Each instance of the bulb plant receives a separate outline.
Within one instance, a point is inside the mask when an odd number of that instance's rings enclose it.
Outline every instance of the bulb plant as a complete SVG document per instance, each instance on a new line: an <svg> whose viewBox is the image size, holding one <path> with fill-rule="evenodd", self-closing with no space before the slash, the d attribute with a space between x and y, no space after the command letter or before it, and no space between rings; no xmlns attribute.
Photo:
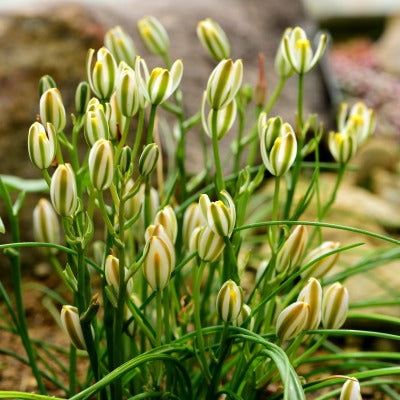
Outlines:
<svg viewBox="0 0 400 400"><path fill-rule="evenodd" d="M9 230L14 242L0 245L12 262L13 294L0 287L5 306L1 328L20 336L27 357L14 356L30 366L37 385L36 393L0 391L0 399L97 399L108 400L160 398L183 399L291 399L319 398L361 399L364 385L370 385L394 399L400 371L395 351L368 353L372 361L363 363L368 354L344 351L331 341L337 336L365 336L399 340L398 334L346 329L346 320L361 316L398 325L398 319L379 314L356 313L345 279L398 257L398 250L388 249L340 270L339 255L363 244L356 242L347 246L324 239L327 229L346 230L398 245L397 239L356 228L324 223L346 170L358 148L374 133L375 114L362 103L340 109L337 132L325 133L316 116L303 117L303 83L309 71L317 66L327 44L323 34L314 53L305 32L299 26L285 30L274 61L279 83L265 102L264 75L261 62L260 79L254 91L242 82L246 67L240 59L229 59L233 47L221 26L210 18L199 22L197 32L201 45L217 63L205 82L198 113L187 116L180 84L184 71L182 60L171 62L169 54L173 42L160 21L149 15L138 22L138 33L149 52L160 57L160 65L149 71L143 54L137 56L134 41L119 25L106 33L102 49L89 49L86 63L87 81L78 84L70 127L60 89L48 74L40 80L39 120L27 130L28 153L33 167L40 170L44 179L30 185L20 185L21 193L13 204L10 183L0 178L0 193L8 215L0 220L0 231ZM71 345L61 349L46 341L31 339L25 317L21 285L20 247L43 247L64 287L63 293L47 292L59 311L55 319ZM288 79L298 77L296 126L271 112ZM21 243L18 226L25 193L33 190L44 194L32 213L35 242ZM321 200L319 147L325 135L333 158L328 167L337 173L337 180L325 203ZM186 134L197 130L203 144L204 168L191 177L186 168ZM166 153L159 138L164 111L175 117L175 154ZM56 375L42 356L42 349L55 360L60 350L65 355L58 360L64 373ZM237 131L228 155L220 155L220 139L233 134ZM314 195L317 199L314 222L302 218ZM262 219L254 221L251 205L262 195ZM275 182L272 198L266 196L263 187L268 178ZM299 198L298 180L307 180L308 188ZM78 149L78 137L84 134L86 155ZM162 167L165 159L176 167L165 171ZM249 269L258 268L256 277L248 280ZM304 157L313 152L314 162L305 163ZM77 369L78 364L86 365L86 376ZM318 361L323 367L315 369L312 364ZM385 301L395 305L399 298ZM52 394L49 383L58 390Z"/></svg>

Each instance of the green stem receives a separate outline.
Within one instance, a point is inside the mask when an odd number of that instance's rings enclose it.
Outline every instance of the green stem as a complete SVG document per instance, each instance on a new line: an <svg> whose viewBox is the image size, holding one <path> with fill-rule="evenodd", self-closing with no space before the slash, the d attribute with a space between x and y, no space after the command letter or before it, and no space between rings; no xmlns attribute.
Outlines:
<svg viewBox="0 0 400 400"><path fill-rule="evenodd" d="M147 135L147 142L145 143L149 144L153 142L153 134L155 122L155 117L156 113L157 105L151 105L150 113L149 118L148 130Z"/></svg>
<svg viewBox="0 0 400 400"><path fill-rule="evenodd" d="M216 183L216 187L218 194L225 188L225 182L224 184L222 169L220 159L218 141L217 132L216 134L217 128L217 118L218 116L216 110L214 110L212 118L212 143L214 158L215 165Z"/></svg>
<svg viewBox="0 0 400 400"><path fill-rule="evenodd" d="M156 306L157 318L156 337L156 341L157 347L161 346L162 340L162 292L161 290L157 290L156 295Z"/></svg>
<svg viewBox="0 0 400 400"><path fill-rule="evenodd" d="M299 73L298 78L298 105L297 109L298 115L298 122L297 127L299 132L299 136L303 137L303 131L302 133L303 125L303 95L304 79L304 75Z"/></svg>
<svg viewBox="0 0 400 400"><path fill-rule="evenodd" d="M68 395L69 397L73 396L76 392L76 349L71 343L70 347L69 360L69 391Z"/></svg>
<svg viewBox="0 0 400 400"><path fill-rule="evenodd" d="M138 122L136 134L134 145L132 152L132 160L135 161L141 142L143 129L144 119L144 109L141 108L139 109Z"/></svg>
<svg viewBox="0 0 400 400"><path fill-rule="evenodd" d="M281 177L276 175L275 179L275 183L273 199L272 218L272 220L278 220L279 203L279 199L280 183ZM277 225L273 225L270 229L269 242L273 253L276 254L278 247L279 236L277 234Z"/></svg>
<svg viewBox="0 0 400 400"><path fill-rule="evenodd" d="M48 186L50 187L51 182L51 178L47 170L48 169L43 169L42 172L44 178Z"/></svg>

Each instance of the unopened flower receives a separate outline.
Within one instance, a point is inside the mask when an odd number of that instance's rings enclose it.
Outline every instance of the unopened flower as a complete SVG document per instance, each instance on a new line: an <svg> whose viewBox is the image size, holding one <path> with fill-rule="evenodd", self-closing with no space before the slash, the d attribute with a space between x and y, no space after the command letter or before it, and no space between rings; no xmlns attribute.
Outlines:
<svg viewBox="0 0 400 400"><path fill-rule="evenodd" d="M202 221L201 212L198 203L192 203L186 208L183 219L183 230L182 234L184 243L186 248L188 249L191 236L195 228L202 226Z"/></svg>
<svg viewBox="0 0 400 400"><path fill-rule="evenodd" d="M39 91L39 97L40 97L48 90L57 87L55 82L53 78L49 75L45 75L40 78L38 87Z"/></svg>
<svg viewBox="0 0 400 400"><path fill-rule="evenodd" d="M280 117L272 118L266 120L266 114L261 112L258 123L258 128L260 139L261 156L265 166L272 175L279 176L284 175L291 167L296 157L297 151L297 141L293 129L289 123L283 123Z"/></svg>
<svg viewBox="0 0 400 400"><path fill-rule="evenodd" d="M146 145L140 157L138 166L140 174L144 177L150 175L156 167L159 156L159 149L156 143L151 143Z"/></svg>
<svg viewBox="0 0 400 400"><path fill-rule="evenodd" d="M362 400L362 398L360 390L360 385L357 379L353 377L352 377L345 382L342 388L339 400Z"/></svg>
<svg viewBox="0 0 400 400"><path fill-rule="evenodd" d="M118 165L121 172L123 174L127 173L132 164L132 149L128 146L124 146L121 151L119 158Z"/></svg>
<svg viewBox="0 0 400 400"><path fill-rule="evenodd" d="M328 140L329 149L335 161L341 164L347 164L356 152L357 148L357 137L348 132L344 131L345 132L330 132Z"/></svg>
<svg viewBox="0 0 400 400"><path fill-rule="evenodd" d="M95 50L91 48L88 52L86 63L87 77L92 91L101 99L109 99L115 88L117 73L117 65L113 56L109 50L102 46L97 53L97 59L92 71L92 61Z"/></svg>
<svg viewBox="0 0 400 400"><path fill-rule="evenodd" d="M61 318L60 316L62 326L64 330L68 336L72 344L78 349L82 350L86 350L86 344L84 339L78 311L76 307L69 305L63 305L61 313Z"/></svg>
<svg viewBox="0 0 400 400"><path fill-rule="evenodd" d="M105 45L114 57L117 63L124 62L128 64L129 66L133 66L134 61L136 53L135 46L133 40L130 36L121 26L117 25L106 32L104 40Z"/></svg>
<svg viewBox="0 0 400 400"><path fill-rule="evenodd" d="M85 81L81 81L83 82L80 82L76 90L75 95L75 105L76 111L80 114L84 114L89 103L91 94L89 84Z"/></svg>
<svg viewBox="0 0 400 400"><path fill-rule="evenodd" d="M52 88L44 92L40 99L40 118L43 125L47 125L47 123L51 123L54 127L57 132L61 132L64 128L66 124L66 115L64 106L62 100L61 94L57 88Z"/></svg>
<svg viewBox="0 0 400 400"><path fill-rule="evenodd" d="M33 211L33 232L35 240L39 242L58 244L60 243L60 229L58 220L55 212L50 202L44 198L42 198L35 207ZM50 251L55 253L58 249L51 249Z"/></svg>
<svg viewBox="0 0 400 400"><path fill-rule="evenodd" d="M139 86L136 80L136 76L134 70L122 61L119 66L119 76L116 88L116 99L120 110L122 114L126 117L133 117L137 112L139 108L140 103Z"/></svg>
<svg viewBox="0 0 400 400"><path fill-rule="evenodd" d="M310 305L302 301L297 301L287 307L279 314L276 325L276 333L277 337L283 340L288 340L292 339L298 335L305 327L308 319Z"/></svg>
<svg viewBox="0 0 400 400"><path fill-rule="evenodd" d="M276 73L281 77L281 78L286 79L291 76L294 72L294 70L292 66L288 60L284 55L285 50L284 49L284 37L288 34L290 33L290 28L287 28L284 33L281 40L280 44L279 44L275 58L274 65Z"/></svg>
<svg viewBox="0 0 400 400"><path fill-rule="evenodd" d="M174 267L176 261L175 256L176 256L175 251L174 244L166 230L162 224L158 223L155 225L150 225L146 228L145 235L145 241L148 242L149 238L152 236L157 236L163 239L166 245L168 246L172 259L171 263Z"/></svg>
<svg viewBox="0 0 400 400"><path fill-rule="evenodd" d="M287 30L283 40L284 57L285 56L297 74L304 74L311 70L315 66L322 56L326 46L327 38L325 34L320 35L318 46L314 55L313 53L309 39L303 29L299 27L294 27L296 28Z"/></svg>
<svg viewBox="0 0 400 400"><path fill-rule="evenodd" d="M146 16L137 22L138 31L141 38L146 47L152 54L159 55L164 55L168 53L170 44L168 34L164 27L159 20L152 16Z"/></svg>
<svg viewBox="0 0 400 400"><path fill-rule="evenodd" d="M239 313L238 317L234 320L233 324L236 326L242 326L246 320L250 317L251 313L251 309L247 304L243 304L240 312ZM250 323L250 330L252 330L254 323L254 318L251 318Z"/></svg>
<svg viewBox="0 0 400 400"><path fill-rule="evenodd" d="M206 94L207 92L207 99L209 106L213 109L218 109L226 107L235 97L242 83L243 71L243 67L241 59L234 62L230 59L220 62L212 72L208 80Z"/></svg>
<svg viewBox="0 0 400 400"><path fill-rule="evenodd" d="M227 280L222 286L218 293L216 302L218 314L221 319L226 322L231 322L237 319L240 312L242 308L243 302L243 293L241 288L232 280Z"/></svg>
<svg viewBox="0 0 400 400"><path fill-rule="evenodd" d="M175 243L177 235L178 230L178 226L176 217L175 213L173 209L169 204L159 211L158 211L154 219L154 224L161 224L164 228L173 243Z"/></svg>
<svg viewBox="0 0 400 400"><path fill-rule="evenodd" d="M98 139L94 144L89 154L88 165L90 177L91 182L94 188L98 190L104 190L111 186L114 174L114 155L112 143L110 141L103 139Z"/></svg>
<svg viewBox="0 0 400 400"><path fill-rule="evenodd" d="M221 254L225 247L224 238L214 232L207 226L202 226L194 229L191 235L189 247L191 252L197 251L198 255L200 259L206 262L213 262L217 260Z"/></svg>
<svg viewBox="0 0 400 400"><path fill-rule="evenodd" d="M28 139L28 148L29 156L32 162L37 168L41 169L45 169L49 167L52 163L55 157L57 148L57 137L56 132L54 127L51 123L47 123L47 133L43 125L38 122L34 122L31 126L29 130Z"/></svg>
<svg viewBox="0 0 400 400"><path fill-rule="evenodd" d="M109 128L105 112L103 106L99 103L92 102L93 98L88 105L88 109L85 114L84 121L84 133L86 141L89 146L93 146L96 141L100 139L104 139L108 140L109 136Z"/></svg>
<svg viewBox="0 0 400 400"><path fill-rule="evenodd" d="M119 292L119 281L120 277L119 272L119 259L112 255L108 255L106 259L105 264L105 277L108 285L112 286L114 289L117 296ZM133 292L133 281L131 277L126 283L126 292L128 296ZM126 267L124 269L125 277L130 273Z"/></svg>
<svg viewBox="0 0 400 400"><path fill-rule="evenodd" d="M325 276L337 261L339 257L339 252L324 257L312 264L310 268L303 272L302 276L312 276L316 278L320 278ZM321 243L321 245L311 251L304 259L302 265L304 266L310 263L317 258L321 257L325 254L333 251L339 248L340 243L336 242L329 241Z"/></svg>
<svg viewBox="0 0 400 400"><path fill-rule="evenodd" d="M110 134L110 139L114 140L119 139L128 127L130 122L129 118L125 117L121 111L117 102L116 93L113 93L110 98L110 102L106 104L106 117L108 121L109 130Z"/></svg>
<svg viewBox="0 0 400 400"><path fill-rule="evenodd" d="M204 49L217 61L229 58L230 54L230 46L229 41L225 33L218 23L208 17L198 23L197 28L197 35Z"/></svg>
<svg viewBox="0 0 400 400"><path fill-rule="evenodd" d="M349 305L349 297L347 289L343 285L338 282L336 282L329 287L325 292L323 296L322 305L322 323L325 328L330 329L339 329L344 323L347 317Z"/></svg>
<svg viewBox="0 0 400 400"><path fill-rule="evenodd" d="M60 164L54 173L51 179L50 190L51 201L56 212L62 216L72 216L77 211L78 205L78 199L75 175L71 165L67 163L65 164Z"/></svg>
<svg viewBox="0 0 400 400"><path fill-rule="evenodd" d="M308 318L305 324L305 329L310 330L317 329L320 323L321 319L322 290L321 286L318 280L314 278L310 278L305 287L301 291L298 296L297 301L302 301L310 305Z"/></svg>

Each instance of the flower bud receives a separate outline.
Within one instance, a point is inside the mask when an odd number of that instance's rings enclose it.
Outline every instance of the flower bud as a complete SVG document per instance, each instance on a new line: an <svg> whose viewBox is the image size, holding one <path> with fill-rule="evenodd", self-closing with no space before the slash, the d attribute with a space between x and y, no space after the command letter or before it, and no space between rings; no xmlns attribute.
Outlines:
<svg viewBox="0 0 400 400"><path fill-rule="evenodd" d="M191 235L193 233L194 229L202 225L202 221L201 212L198 203L192 203L186 208L183 218L183 230L182 234L184 243L186 248L190 247L189 246Z"/></svg>
<svg viewBox="0 0 400 400"><path fill-rule="evenodd" d="M89 146L93 146L96 141L100 139L104 139L108 140L109 136L109 128L106 116L104 110L103 106L100 104L96 104L91 103L92 99L88 105L88 109L85 114L84 121L84 133L86 141Z"/></svg>
<svg viewBox="0 0 400 400"><path fill-rule="evenodd" d="M132 149L128 146L124 146L121 151L118 164L119 164L119 168L122 174L123 174L127 173L132 163Z"/></svg>
<svg viewBox="0 0 400 400"><path fill-rule="evenodd" d="M156 143L149 143L144 149L140 157L138 166L140 175L145 177L151 174L156 167L159 156L159 149Z"/></svg>
<svg viewBox="0 0 400 400"><path fill-rule="evenodd" d="M51 180L50 189L51 202L52 202L54 208L59 215L64 216L72 216L77 211L79 203L78 204L78 199L76 183L74 172L70 164L66 163L67 164L60 164L54 173Z"/></svg>
<svg viewBox="0 0 400 400"><path fill-rule="evenodd" d="M328 141L329 149L335 161L341 164L347 164L356 152L357 148L357 137L347 132L330 132Z"/></svg>
<svg viewBox="0 0 400 400"><path fill-rule="evenodd" d="M47 123L52 123L57 133L58 132L61 132L64 128L66 124L66 117L65 110L59 90L56 88L52 88L44 92L40 99L40 115L41 121L43 125L47 125Z"/></svg>
<svg viewBox="0 0 400 400"><path fill-rule="evenodd" d="M33 211L33 233L34 237L37 242L43 242L47 243L60 244L60 232L59 223L55 212L50 202L46 199L42 198L35 207ZM50 249L51 253L56 253L58 249Z"/></svg>
<svg viewBox="0 0 400 400"><path fill-rule="evenodd" d="M218 109L226 107L235 97L242 83L243 71L243 67L241 59L234 62L230 59L220 62L213 71L210 76L207 85L207 100L211 109Z"/></svg>
<svg viewBox="0 0 400 400"><path fill-rule="evenodd" d="M303 277L312 276L316 278L320 278L325 276L337 261L339 257L339 253L338 252L325 257L324 257L310 266L302 275ZM326 254L339 248L340 244L337 242L328 241L322 243L322 244L310 252L304 259L302 265L304 266L310 263L314 260Z"/></svg>
<svg viewBox="0 0 400 400"><path fill-rule="evenodd" d="M157 55L165 55L168 53L170 44L168 34L167 32L159 20L152 16L146 16L138 21L137 24L138 31L141 38L146 47L152 54Z"/></svg>
<svg viewBox="0 0 400 400"><path fill-rule="evenodd" d="M238 326L242 326L246 320L250 317L251 313L251 309L247 304L243 304L238 316L236 320L233 321L233 325ZM250 330L254 329L253 328L254 322L254 318L251 318L250 323Z"/></svg>
<svg viewBox="0 0 400 400"><path fill-rule="evenodd" d="M112 255L108 255L105 262L105 276L107 284L113 287L118 296L119 290L119 262L118 258L117 258ZM131 277L126 283L126 292L129 296L133 291L133 281ZM126 267L124 269L125 277L130 273Z"/></svg>
<svg viewBox="0 0 400 400"><path fill-rule="evenodd" d="M304 329L310 330L317 329L320 323L321 319L322 290L321 286L318 280L314 278L310 278L307 284L301 291L298 296L297 301L301 301L306 303L310 306L309 310L309 314Z"/></svg>
<svg viewBox="0 0 400 400"><path fill-rule="evenodd" d="M149 225L146 230L145 233L145 241L147 242L151 236L157 236L163 239L165 243L168 247L172 258L172 266L174 266L176 261L175 256L176 256L175 251L174 244L171 239L163 225L162 226L159 222L155 225Z"/></svg>
<svg viewBox="0 0 400 400"><path fill-rule="evenodd" d="M129 66L133 66L134 61L136 53L135 46L133 40L129 35L122 27L118 25L111 29L106 32L104 40L104 44L112 54L118 64L123 61L127 63Z"/></svg>
<svg viewBox="0 0 400 400"><path fill-rule="evenodd" d="M55 82L53 78L49 75L45 75L40 78L38 87L39 91L39 96L40 98L43 94L45 92L50 89L55 88L57 87Z"/></svg>
<svg viewBox="0 0 400 400"><path fill-rule="evenodd" d="M210 206L211 202L208 195L206 194L201 194L199 198L199 204L198 202L200 212L201 224L202 225L207 225L208 227L208 219L207 217L208 209Z"/></svg>
<svg viewBox="0 0 400 400"><path fill-rule="evenodd" d="M258 127L261 144L261 155L265 166L272 175L279 176L284 175L292 165L296 157L297 151L297 142L296 137L292 128L289 123L283 123L279 117L275 118L270 118L267 122L265 113L262 113L259 118Z"/></svg>
<svg viewBox="0 0 400 400"><path fill-rule="evenodd" d="M293 68L292 67L288 60L284 55L285 50L284 47L284 37L290 33L291 29L287 28L284 33L281 40L279 45L277 51L275 58L274 65L276 73L282 78L285 79L289 78L294 72Z"/></svg>
<svg viewBox="0 0 400 400"><path fill-rule="evenodd" d="M294 70L299 74L304 74L311 70L315 66L322 56L327 43L327 38L325 34L320 35L318 46L314 55L313 53L309 39L303 29L298 26L293 29L286 30L283 40L283 53Z"/></svg>
<svg viewBox="0 0 400 400"><path fill-rule="evenodd" d="M127 128L128 130L130 120L123 115L119 107L117 102L116 93L113 93L110 99L110 102L106 104L106 117L108 121L109 130L110 134L110 139L114 140L120 138Z"/></svg>
<svg viewBox="0 0 400 400"><path fill-rule="evenodd" d="M33 164L38 168L42 170L47 168L51 166L55 157L56 153L57 145L57 136L54 127L51 123L47 123L47 134L44 127L44 126L38 122L34 122L31 126L29 130L28 139L28 148L29 156Z"/></svg>
<svg viewBox="0 0 400 400"><path fill-rule="evenodd" d="M330 329L339 329L344 323L347 317L349 306L349 297L347 289L343 285L338 282L333 284L325 291L322 302L322 323L325 328Z"/></svg>
<svg viewBox="0 0 400 400"><path fill-rule="evenodd" d="M121 62L119 68L119 77L116 88L116 99L120 110L122 114L126 117L133 117L137 112L139 108L140 103L139 86L136 80L136 76L134 70L127 65L123 62Z"/></svg>
<svg viewBox="0 0 400 400"><path fill-rule="evenodd" d="M277 255L275 266L277 273L281 273L281 272L286 270L289 275L298 265L304 253L305 248L307 243L308 235L306 227L302 225L296 227L284 243Z"/></svg>
<svg viewBox="0 0 400 400"><path fill-rule="evenodd" d="M227 280L222 286L218 293L216 303L218 314L221 319L225 322L231 322L235 321L238 317L243 305L243 293L241 288L232 280Z"/></svg>
<svg viewBox="0 0 400 400"><path fill-rule="evenodd" d="M360 389L360 385L357 379L353 377L353 378L348 379L344 384L341 391L340 398L339 400L362 400Z"/></svg>
<svg viewBox="0 0 400 400"><path fill-rule="evenodd" d="M225 243L223 238L214 232L207 226L202 226L194 229L191 235L189 247L191 252L197 251L198 255L200 259L206 262L213 262L217 260L221 254L225 247Z"/></svg>
<svg viewBox="0 0 400 400"><path fill-rule="evenodd" d="M218 23L208 17L198 23L197 28L197 35L204 49L217 61L229 58L230 54L230 46L229 41L225 33Z"/></svg>
<svg viewBox="0 0 400 400"><path fill-rule="evenodd" d="M276 334L279 339L286 340L290 340L297 336L304 328L307 322L309 314L310 305L302 301L299 301L292 304L287 307L279 314L276 325Z"/></svg>
<svg viewBox="0 0 400 400"><path fill-rule="evenodd" d="M89 153L88 165L90 177L91 182L93 187L98 190L104 190L108 188L111 184L113 179L114 173L114 159L113 148L111 142L107 140L103 139L98 139L95 143Z"/></svg>
<svg viewBox="0 0 400 400"><path fill-rule="evenodd" d="M97 60L92 71L91 69L92 65L92 61L95 50L91 48L88 52L86 62L86 67L88 80L91 90L101 99L109 99L112 93L113 93L116 81L117 71L117 65L113 56L104 46L97 51Z"/></svg>
<svg viewBox="0 0 400 400"><path fill-rule="evenodd" d="M86 350L86 346L83 334L78 311L76 307L69 305L63 305L61 313L61 323L64 330L68 336L73 345L78 349L82 350Z"/></svg>
<svg viewBox="0 0 400 400"><path fill-rule="evenodd" d="M146 256L143 265L144 275L147 281L153 290L162 290L169 282L172 270L174 266L172 263L174 257L165 241L159 236L151 236L147 242L145 252Z"/></svg>
<svg viewBox="0 0 400 400"><path fill-rule="evenodd" d="M80 82L76 90L75 95L75 105L76 111L80 114L84 114L88 105L90 99L91 93L89 84L85 81L81 81L83 82Z"/></svg>
<svg viewBox="0 0 400 400"><path fill-rule="evenodd" d="M162 210L158 211L156 215L154 220L155 224L161 224L170 238L172 242L175 243L177 235L178 229L177 221L175 213L173 209L170 205L166 205Z"/></svg>

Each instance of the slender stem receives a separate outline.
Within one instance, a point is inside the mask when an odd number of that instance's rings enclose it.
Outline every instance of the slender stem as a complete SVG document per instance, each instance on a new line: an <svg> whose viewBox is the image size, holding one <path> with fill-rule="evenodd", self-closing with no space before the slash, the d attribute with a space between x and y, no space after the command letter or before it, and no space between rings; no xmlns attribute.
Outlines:
<svg viewBox="0 0 400 400"><path fill-rule="evenodd" d="M215 166L216 182L216 186L218 194L225 188L225 182L224 184L222 169L220 159L218 142L217 131L217 118L218 116L216 110L214 110L212 118L212 143L214 158Z"/></svg>
<svg viewBox="0 0 400 400"><path fill-rule="evenodd" d="M76 349L71 343L70 347L69 358L69 390L68 397L73 396L76 392Z"/></svg>
<svg viewBox="0 0 400 400"><path fill-rule="evenodd" d="M281 177L276 175L275 179L275 183L273 199L272 218L272 220L278 220L279 200L280 183ZM269 242L273 253L276 253L278 247L278 243L279 237L277 234L277 225L272 225L274 226L271 226L269 231L270 233L268 239L269 237Z"/></svg>
<svg viewBox="0 0 400 400"><path fill-rule="evenodd" d="M131 312L136 324L137 324L146 336L150 342L152 346L156 346L156 340L153 334L143 321L143 319L138 312L134 306L129 300L127 304Z"/></svg>
<svg viewBox="0 0 400 400"><path fill-rule="evenodd" d="M144 119L144 109L141 108L139 109L138 122L136 134L134 145L132 152L132 160L134 161L136 158L139 148L141 142L143 129Z"/></svg>
<svg viewBox="0 0 400 400"><path fill-rule="evenodd" d="M124 130L122 133L122 135L117 147L117 148L115 151L115 161L118 162L120 154L126 142L127 136L129 131L129 127L130 119L128 119L126 124L124 126Z"/></svg>
<svg viewBox="0 0 400 400"><path fill-rule="evenodd" d="M51 182L51 178L47 170L48 169L43 169L42 172L44 178L48 186L50 187Z"/></svg>
<svg viewBox="0 0 400 400"><path fill-rule="evenodd" d="M164 319L165 339L165 343L168 344L171 340L170 319L169 320L170 312L170 301L169 290L169 286L167 285L164 289L163 302L164 314Z"/></svg>
<svg viewBox="0 0 400 400"><path fill-rule="evenodd" d="M240 104L238 112L238 117L239 123L236 142L237 142L236 154L235 155L233 167L233 173L238 173L240 168L240 164L242 151L243 149L241 145L242 136L243 136L245 118L244 117L244 112L242 104Z"/></svg>
<svg viewBox="0 0 400 400"><path fill-rule="evenodd" d="M107 212L106 206L104 202L103 193L102 191L97 191L97 196L99 204L99 208L100 212L110 234L114 236L116 235L114 228L111 222Z"/></svg>
<svg viewBox="0 0 400 400"><path fill-rule="evenodd" d="M297 125L299 133L300 136L304 136L302 131L303 127L303 96L304 78L304 74L299 74L298 77L298 105L297 109L298 117L298 123Z"/></svg>
<svg viewBox="0 0 400 400"><path fill-rule="evenodd" d="M156 310L157 314L156 339L157 346L161 346L162 340L162 326L163 322L162 317L162 290L157 290L156 295Z"/></svg>
<svg viewBox="0 0 400 400"><path fill-rule="evenodd" d="M292 364L295 368L301 364L306 360L324 343L327 338L328 334L324 334L319 337L319 338L315 343L302 354L292 362Z"/></svg>
<svg viewBox="0 0 400 400"><path fill-rule="evenodd" d="M152 105L150 111L149 122L148 127L147 138L147 142L145 143L149 144L153 142L153 133L155 122L155 117L156 113L157 105Z"/></svg>

